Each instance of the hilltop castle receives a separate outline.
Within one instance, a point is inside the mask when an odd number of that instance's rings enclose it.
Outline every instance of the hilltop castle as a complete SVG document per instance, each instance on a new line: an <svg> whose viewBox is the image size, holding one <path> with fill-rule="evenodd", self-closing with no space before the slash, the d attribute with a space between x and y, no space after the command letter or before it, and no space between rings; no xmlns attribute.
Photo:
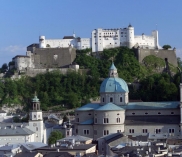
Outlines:
<svg viewBox="0 0 182 157"><path fill-rule="evenodd" d="M127 28L107 29L103 29L99 28L92 31L91 38L84 38L76 37L75 33L71 36L64 36L63 39L46 39L45 36L39 36L39 43L28 46L26 55L18 55L13 58L14 66L19 73L24 72L30 76L34 76L39 73L43 73L49 71L55 70L55 68L60 70L62 73L66 73L69 68L76 70L79 70L79 65L72 64L76 57L76 49L80 50L88 48L91 48L93 53L97 53L101 52L105 49L109 48L113 48L122 46L126 46L130 48L135 47L135 54L139 62L142 62L145 57L149 55L154 55L163 59L167 58L169 62L175 66L177 66L176 49L170 50L166 50L160 49L158 38L158 31L156 30L152 31L152 35L148 36L144 34L135 36L134 32L134 28L130 24Z"/></svg>
<svg viewBox="0 0 182 157"><path fill-rule="evenodd" d="M96 52L103 51L103 49L124 46L131 48L134 46L146 47L151 49L158 48L160 47L158 41L158 31L156 30L152 31L152 35L148 36L143 33L142 35L137 35L137 37L134 33L134 27L131 26L131 23L129 26L125 28L109 29L104 29L100 28L93 30L91 34L91 38L84 38L76 37L75 33L71 36L64 36L63 39L46 39L45 36L40 36L39 39L39 47L42 48L63 48L71 46L79 50L88 48L92 48L92 52Z"/></svg>

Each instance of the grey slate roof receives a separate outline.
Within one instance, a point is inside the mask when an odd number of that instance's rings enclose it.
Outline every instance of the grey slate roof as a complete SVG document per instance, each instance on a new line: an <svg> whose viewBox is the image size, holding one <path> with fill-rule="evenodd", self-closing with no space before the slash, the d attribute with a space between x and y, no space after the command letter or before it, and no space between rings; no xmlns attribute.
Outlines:
<svg viewBox="0 0 182 157"><path fill-rule="evenodd" d="M0 123L0 136L10 136L25 135L30 135L34 133L34 132L27 128L26 126L29 124L25 123L21 124L23 123Z"/></svg>
<svg viewBox="0 0 182 157"><path fill-rule="evenodd" d="M70 141L68 140L74 139L75 141L76 143L76 141L85 142L85 141L92 140L92 138L85 137L83 136L78 135L74 136L69 136L59 140L57 140L58 142L65 141Z"/></svg>
<svg viewBox="0 0 182 157"><path fill-rule="evenodd" d="M40 150L44 151L42 150L46 151L45 150L48 152L49 151L53 151L51 152L56 151L56 153L58 148L60 151L60 152L63 151L67 152L68 151L84 151L93 147L97 145L95 144L81 144L79 145L74 145L73 148L67 147L62 147L60 146L51 148L50 146L49 148L49 146L36 149L38 151L42 151Z"/></svg>
<svg viewBox="0 0 182 157"><path fill-rule="evenodd" d="M13 157L34 157L39 153L35 152L22 152L17 154Z"/></svg>
<svg viewBox="0 0 182 157"><path fill-rule="evenodd" d="M149 116L151 115L147 116L149 115L145 116L126 116L125 119L125 125L134 125L143 124L148 125L153 124L157 125L158 124L179 124L180 122L180 115L163 115L155 116L157 115L151 116L153 115Z"/></svg>
<svg viewBox="0 0 182 157"><path fill-rule="evenodd" d="M48 145L40 142L28 142L20 144L25 148L30 151L43 147L44 147Z"/></svg>

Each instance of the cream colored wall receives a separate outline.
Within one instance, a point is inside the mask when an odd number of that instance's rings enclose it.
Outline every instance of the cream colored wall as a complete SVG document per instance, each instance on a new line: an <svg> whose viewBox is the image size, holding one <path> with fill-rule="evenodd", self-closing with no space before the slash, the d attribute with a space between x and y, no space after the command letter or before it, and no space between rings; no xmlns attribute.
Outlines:
<svg viewBox="0 0 182 157"><path fill-rule="evenodd" d="M148 129L148 133L152 134L156 134L155 131L155 129L161 129L161 134L169 134L169 131L167 130L171 129L175 129L175 131L174 135L180 135L180 131L179 133L180 128L179 125L173 124L155 124L151 125L147 124L141 124L136 125L125 125L125 129L124 134L129 135L147 135L147 133L143 133L142 130L143 129ZM134 133L129 133L129 129L134 129Z"/></svg>
<svg viewBox="0 0 182 157"><path fill-rule="evenodd" d="M90 111L75 111L75 123L77 123L77 118L79 118L79 123L81 123L87 120L92 119L93 119L94 115L93 116L93 111L92 110ZM89 115L90 114L92 115Z"/></svg>
<svg viewBox="0 0 182 157"><path fill-rule="evenodd" d="M104 124L104 118L108 118L109 119L109 123L107 123L107 125L110 124L124 124L125 118L125 110L115 111L99 111L95 110L94 113L94 119L97 118L97 123L94 124ZM117 120L115 119L120 118L120 123L117 123Z"/></svg>

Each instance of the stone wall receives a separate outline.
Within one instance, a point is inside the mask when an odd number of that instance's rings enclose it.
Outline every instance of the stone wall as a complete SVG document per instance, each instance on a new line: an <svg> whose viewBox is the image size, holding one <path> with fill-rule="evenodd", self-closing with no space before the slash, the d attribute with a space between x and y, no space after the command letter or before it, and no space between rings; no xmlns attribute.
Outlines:
<svg viewBox="0 0 182 157"><path fill-rule="evenodd" d="M67 67L75 60L76 56L76 49L75 49L71 47L67 48L36 48L33 52L33 62L36 70L37 69L54 68L62 68Z"/></svg>
<svg viewBox="0 0 182 157"><path fill-rule="evenodd" d="M178 66L177 61L176 53L176 49L171 50L157 49L148 49L138 48L136 49L135 50L135 54L139 62L142 63L143 60L146 56L153 55L160 58L164 59L167 58L169 63L170 63L177 67Z"/></svg>

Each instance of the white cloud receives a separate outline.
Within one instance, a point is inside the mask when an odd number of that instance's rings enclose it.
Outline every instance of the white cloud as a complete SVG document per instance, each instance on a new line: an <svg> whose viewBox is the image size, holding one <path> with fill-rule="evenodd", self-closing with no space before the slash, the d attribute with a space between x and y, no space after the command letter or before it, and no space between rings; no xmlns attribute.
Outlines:
<svg viewBox="0 0 182 157"><path fill-rule="evenodd" d="M10 45L6 47L0 49L0 52L4 53L3 52L9 53L13 53L18 55L20 53L24 52L25 54L26 50L26 47L25 46L17 45Z"/></svg>

